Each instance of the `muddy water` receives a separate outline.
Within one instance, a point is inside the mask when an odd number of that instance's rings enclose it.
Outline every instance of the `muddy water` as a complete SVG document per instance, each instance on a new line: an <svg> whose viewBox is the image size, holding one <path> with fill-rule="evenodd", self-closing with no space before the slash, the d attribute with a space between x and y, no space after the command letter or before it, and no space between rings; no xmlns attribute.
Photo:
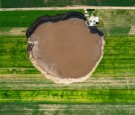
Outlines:
<svg viewBox="0 0 135 115"><path fill-rule="evenodd" d="M101 49L102 41L99 35L97 34L91 34L89 29L85 26L85 24L84 20L75 18L72 18L64 21L54 22L56 23L48 22L43 24L39 26L31 36L30 39L34 44L32 51L33 56L36 62L46 71L50 74L56 76L60 78L80 78L88 74L92 69L100 58L101 54Z"/></svg>

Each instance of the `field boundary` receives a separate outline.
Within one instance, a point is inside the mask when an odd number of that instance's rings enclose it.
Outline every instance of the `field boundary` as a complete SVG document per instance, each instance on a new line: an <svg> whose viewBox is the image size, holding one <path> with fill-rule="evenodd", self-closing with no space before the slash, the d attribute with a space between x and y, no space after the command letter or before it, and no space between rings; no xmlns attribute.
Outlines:
<svg viewBox="0 0 135 115"><path fill-rule="evenodd" d="M109 10L114 9L119 9L123 10L121 9L126 10L135 10L135 7L118 7L104 6L69 6L65 7L40 7L36 8L38 7L28 8L0 8L0 11L13 11L20 10L18 11L23 10L68 10L83 9L111 9Z"/></svg>

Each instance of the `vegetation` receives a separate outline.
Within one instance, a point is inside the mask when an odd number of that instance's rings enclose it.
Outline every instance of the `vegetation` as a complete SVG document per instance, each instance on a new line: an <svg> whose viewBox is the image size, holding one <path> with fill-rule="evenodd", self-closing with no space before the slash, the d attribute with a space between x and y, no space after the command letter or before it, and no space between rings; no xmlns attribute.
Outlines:
<svg viewBox="0 0 135 115"><path fill-rule="evenodd" d="M130 28L135 25L135 14L134 10L96 10L96 15L100 17L102 21L100 22L103 23L103 27L101 27L99 28L103 31L106 36L128 36L129 34Z"/></svg>
<svg viewBox="0 0 135 115"><path fill-rule="evenodd" d="M0 74L8 74L6 73L11 74L16 73L17 75L17 73L21 74L30 73L39 73L32 65L29 60L28 57L27 51L26 48L27 50L27 45L26 38L22 37L13 37L7 36L9 37L0 37L0 53L1 51L0 56Z"/></svg>
<svg viewBox="0 0 135 115"><path fill-rule="evenodd" d="M0 25L1 29L3 27L29 27L32 23L33 21L39 17L44 15L48 15L53 16L51 15L61 14L69 11L71 10L52 10L50 11L1 11L0 14ZM73 10L71 11L83 12L83 10ZM8 19L7 17L8 15Z"/></svg>
<svg viewBox="0 0 135 115"><path fill-rule="evenodd" d="M67 1L59 0L18 0L20 1L16 0L1 0L1 7L4 8L10 8L25 7L44 7L59 6L65 6L78 5L82 5L97 6L134 6L135 2L134 0L128 0L130 1L124 0L119 1L117 0L97 0L99 1L91 0L66 0Z"/></svg>
<svg viewBox="0 0 135 115"><path fill-rule="evenodd" d="M116 89L100 89L102 90L98 89L76 90L54 90L50 89L52 90L32 91L28 91L30 90L25 91L21 90L22 91L8 90L1 90L0 93L0 102L44 102L53 103L51 102L58 103L131 103L135 102L135 90L128 90L120 89L122 90Z"/></svg>
<svg viewBox="0 0 135 115"><path fill-rule="evenodd" d="M135 37L107 37L105 41L106 41L104 52L104 56L101 62L94 73L93 76L104 77L106 76L111 77L111 76L114 77L134 77L135 75L135 60L134 56L135 50L134 52L135 46L134 41L135 43Z"/></svg>
<svg viewBox="0 0 135 115"><path fill-rule="evenodd" d="M39 103L12 103L8 104L3 103L1 104L0 105L0 109L1 115L5 115L11 114L9 115L14 115L15 113L21 115L27 115L31 114L36 115L47 115L45 114L54 115L73 115L71 114L78 115L87 115L89 113L93 115L101 114L105 115L107 113L111 114L112 112L115 115L129 115L129 112L131 115L135 113L134 112L135 105L123 104L102 104L98 103L94 104L51 104L45 103L47 104Z"/></svg>

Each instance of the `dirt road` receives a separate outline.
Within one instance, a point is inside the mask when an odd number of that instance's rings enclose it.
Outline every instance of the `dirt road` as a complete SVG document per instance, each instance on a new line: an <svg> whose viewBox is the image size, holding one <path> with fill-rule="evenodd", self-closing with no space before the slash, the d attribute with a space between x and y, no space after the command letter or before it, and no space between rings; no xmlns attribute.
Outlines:
<svg viewBox="0 0 135 115"><path fill-rule="evenodd" d="M38 7L34 8L0 8L0 11L7 11L22 10L64 10L79 9L120 9L131 10L135 10L135 7L117 7L103 6L77 6L73 5L75 6L60 7L40 7L36 8Z"/></svg>

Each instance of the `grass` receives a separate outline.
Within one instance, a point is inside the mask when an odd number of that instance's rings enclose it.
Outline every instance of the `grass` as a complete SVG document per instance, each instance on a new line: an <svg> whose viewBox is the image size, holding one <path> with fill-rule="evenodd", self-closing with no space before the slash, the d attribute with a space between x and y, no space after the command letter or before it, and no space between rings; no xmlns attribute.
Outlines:
<svg viewBox="0 0 135 115"><path fill-rule="evenodd" d="M105 26L100 28L104 33L107 36L128 36L131 26L134 26L135 24L135 11L133 10L96 10L97 17L98 15L102 20L104 25Z"/></svg>
<svg viewBox="0 0 135 115"><path fill-rule="evenodd" d="M113 89L99 89L75 90L53 90L53 89L51 90L33 91L28 91L30 90L25 91L21 90L21 91L14 90L8 91L10 90L0 90L0 102L37 102L60 103L134 103L135 101L135 90Z"/></svg>
<svg viewBox="0 0 135 115"><path fill-rule="evenodd" d="M43 15L48 15L53 16L51 15L61 14L69 11L71 10L59 10L61 11L57 10L59 11L55 10L50 10L52 11L0 11L0 25L1 29L3 26L4 28L7 27L29 27L32 23L34 20ZM83 10L73 10L71 11L83 12Z"/></svg>
<svg viewBox="0 0 135 115"><path fill-rule="evenodd" d="M120 77L134 77L135 75L135 60L134 56L135 52L134 53L135 48L134 41L135 41L134 39L135 37L108 37L106 40L105 48L104 52L104 56L101 62L94 73L93 76L105 76Z"/></svg>
<svg viewBox="0 0 135 115"><path fill-rule="evenodd" d="M59 6L64 6L79 5L83 5L98 6L133 6L135 5L135 1L133 0L128 0L130 1L124 0L119 1L117 0L97 0L99 1L91 0L73 0L75 1L67 0L66 1L60 0L55 1L53 0L21 0L17 1L19 0L14 0L14 3L13 0L1 0L1 7L4 8L12 8L16 7L14 8L21 7L44 7Z"/></svg>
<svg viewBox="0 0 135 115"><path fill-rule="evenodd" d="M28 58L27 49L27 45L26 38L24 37L14 37L8 36L6 37L0 37L0 53L1 51L0 56L0 74L7 74L5 73L12 74L14 73L18 74L35 73L39 73L32 65L29 60Z"/></svg>
<svg viewBox="0 0 135 115"><path fill-rule="evenodd" d="M129 33L131 26L111 26L109 27L100 27L100 29L104 34L106 36L128 36L129 34Z"/></svg>

